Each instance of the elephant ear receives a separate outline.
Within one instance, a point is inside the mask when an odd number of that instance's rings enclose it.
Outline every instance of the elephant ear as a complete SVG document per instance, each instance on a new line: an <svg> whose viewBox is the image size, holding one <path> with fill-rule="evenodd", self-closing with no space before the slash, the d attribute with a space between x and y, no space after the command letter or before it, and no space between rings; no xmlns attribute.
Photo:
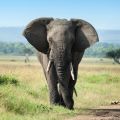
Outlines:
<svg viewBox="0 0 120 120"><path fill-rule="evenodd" d="M39 18L34 20L28 24L23 32L23 34L30 44L33 46L39 51L43 53L47 53L49 46L48 42L47 41L47 31L46 27L48 23L49 24L51 20L52 22L53 18Z"/></svg>
<svg viewBox="0 0 120 120"><path fill-rule="evenodd" d="M93 26L89 23L83 20L79 19L71 19L71 21L72 21L75 26L76 24L76 28L75 35L76 39L74 47L75 52L76 51L83 51L87 48L94 44L95 43L99 41L99 39L96 31Z"/></svg>

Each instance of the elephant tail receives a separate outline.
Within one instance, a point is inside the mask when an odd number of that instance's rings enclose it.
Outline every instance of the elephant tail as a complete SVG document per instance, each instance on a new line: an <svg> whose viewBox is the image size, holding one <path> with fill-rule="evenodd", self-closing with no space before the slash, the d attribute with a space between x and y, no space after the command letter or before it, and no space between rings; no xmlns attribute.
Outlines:
<svg viewBox="0 0 120 120"><path fill-rule="evenodd" d="M76 96L77 98L78 94L77 96L77 92L74 86L74 89L73 89Z"/></svg>

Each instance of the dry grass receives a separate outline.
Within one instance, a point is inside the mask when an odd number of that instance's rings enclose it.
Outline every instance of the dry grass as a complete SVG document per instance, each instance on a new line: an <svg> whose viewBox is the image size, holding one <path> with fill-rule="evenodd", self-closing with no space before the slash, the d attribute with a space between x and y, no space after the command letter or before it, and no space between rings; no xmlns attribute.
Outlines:
<svg viewBox="0 0 120 120"><path fill-rule="evenodd" d="M0 107L0 115L2 116L0 119L11 120L15 119L19 120L29 120L33 119L36 120L41 119L43 120L48 119L52 120L53 119L57 119L57 120L72 116L83 112L82 109L89 108L91 108L103 105L109 105L111 101L118 100L120 100L120 93L119 95L120 87L120 66L116 64L112 64L114 63L110 60L108 59L103 59L102 61L99 59L87 59L85 57L79 67L79 71L78 80L76 87L78 93L78 97L74 96L75 102L75 109L74 111L70 111L65 109L61 107L53 107L51 111L47 113L47 117L46 115L46 111L45 113L35 114L31 117L31 114L29 114L22 116L13 112L7 111L3 104L1 102ZM21 57L15 58L11 58L7 59L7 57L0 59L0 75L12 75L16 77L20 81L22 85L19 87L10 87L0 86L1 91L8 93L14 97L17 100L21 99L21 97L32 102L31 104L32 108L28 106L30 110L34 108L35 110L38 109L33 107L37 104L42 104L47 106L50 107L49 104L48 91L46 81L41 67L38 61L34 58L32 58L30 63L26 64L23 59L23 58L19 59L17 59ZM0 101L2 101L3 97L2 98L1 96ZM0 97L2 94L2 92L0 92ZM28 112L30 111L27 108ZM15 92L13 93L11 94L11 92ZM26 106L26 102L25 100L25 104Z"/></svg>

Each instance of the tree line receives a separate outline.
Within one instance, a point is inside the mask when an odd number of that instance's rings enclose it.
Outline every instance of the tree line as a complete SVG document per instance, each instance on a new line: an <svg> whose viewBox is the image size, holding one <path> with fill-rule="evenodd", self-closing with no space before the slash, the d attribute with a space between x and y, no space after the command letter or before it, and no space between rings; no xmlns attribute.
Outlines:
<svg viewBox="0 0 120 120"><path fill-rule="evenodd" d="M104 43L101 42L97 43L92 46L85 51L85 56L88 57L108 57L107 54L109 51L114 51L120 48L120 44L108 43Z"/></svg>
<svg viewBox="0 0 120 120"><path fill-rule="evenodd" d="M31 55L35 55L36 51L29 43L25 43L15 42L17 43L13 42L15 43L0 42L0 55L24 55L26 54ZM110 57L109 55L110 54L111 55L110 53L109 52L111 51L116 51L115 53L113 54L115 55L111 54L114 56L115 56L116 52L118 54L118 52L120 52L120 50L117 49L119 49L120 49L120 44L104 43L100 43L100 42L98 43L87 49L86 48L85 55L83 56L88 57ZM117 59L118 57L118 56L117 54ZM118 50L117 52L116 49L117 50ZM109 53L109 54L108 54L106 53Z"/></svg>
<svg viewBox="0 0 120 120"><path fill-rule="evenodd" d="M0 42L0 55L23 55L27 54L31 55L35 54L35 50L30 44L20 43L21 42L17 43L19 42L14 43L2 42Z"/></svg>

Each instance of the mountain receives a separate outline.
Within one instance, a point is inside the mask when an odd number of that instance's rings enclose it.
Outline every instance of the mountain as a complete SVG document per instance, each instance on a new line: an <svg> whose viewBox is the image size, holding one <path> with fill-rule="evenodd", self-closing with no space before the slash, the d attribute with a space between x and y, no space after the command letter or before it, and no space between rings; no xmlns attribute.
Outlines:
<svg viewBox="0 0 120 120"><path fill-rule="evenodd" d="M21 42L25 43L27 42L26 39L22 36L22 32L24 28L25 27L0 27L0 41L9 42ZM97 30L100 42L111 43L116 43L116 44L120 43L120 30Z"/></svg>

